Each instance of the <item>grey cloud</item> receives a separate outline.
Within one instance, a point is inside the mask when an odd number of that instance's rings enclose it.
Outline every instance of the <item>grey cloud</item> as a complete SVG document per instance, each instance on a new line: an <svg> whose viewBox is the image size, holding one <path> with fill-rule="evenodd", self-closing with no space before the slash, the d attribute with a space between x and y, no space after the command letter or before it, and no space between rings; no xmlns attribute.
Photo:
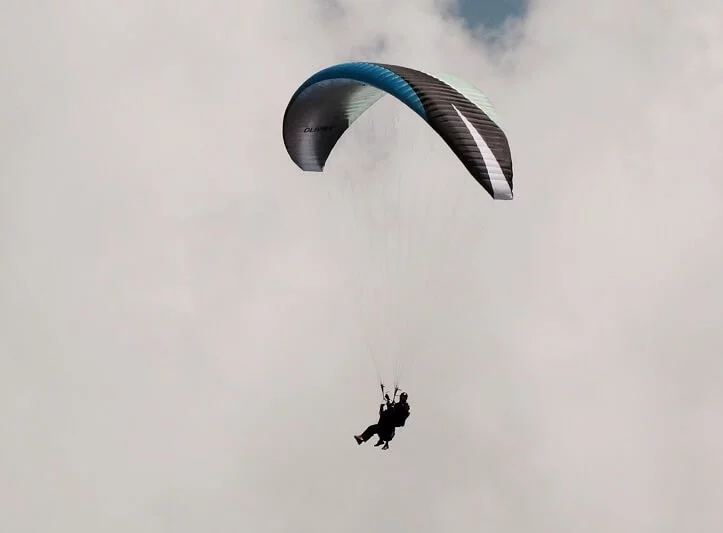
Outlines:
<svg viewBox="0 0 723 533"><path fill-rule="evenodd" d="M573 0L538 1L505 49L490 49L432 1L185 4L131 1L113 9L82 1L13 6L2 19L3 104L0 237L0 373L2 381L0 464L1 529L9 531L395 531L718 531L723 523L719 504L723 475L720 450L720 308L723 259L719 136L723 122L723 12L718 2L612 2L589 6ZM489 93L511 138L516 174L515 201L495 204L468 178L444 144L411 113L393 101L382 101L341 140L323 175L303 175L288 161L280 135L281 116L292 90L316 69L364 53L372 59L458 74ZM387 376L399 358L413 414L388 451L356 446L351 437L374 419L378 391L370 348Z"/></svg>

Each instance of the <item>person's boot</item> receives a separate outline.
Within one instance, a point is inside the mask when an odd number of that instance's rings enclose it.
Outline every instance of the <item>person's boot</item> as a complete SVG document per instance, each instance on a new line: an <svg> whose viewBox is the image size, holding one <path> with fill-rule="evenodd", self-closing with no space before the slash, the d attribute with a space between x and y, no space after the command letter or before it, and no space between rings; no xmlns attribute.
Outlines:
<svg viewBox="0 0 723 533"><path fill-rule="evenodd" d="M381 439L379 439L377 443L373 446L377 447L383 444L385 442Z"/></svg>
<svg viewBox="0 0 723 533"><path fill-rule="evenodd" d="M359 435L355 435L354 437L358 445L360 445L364 442L363 438Z"/></svg>
<svg viewBox="0 0 723 533"><path fill-rule="evenodd" d="M382 450L387 450L389 447L388 441L387 444L386 442L382 448Z"/></svg>

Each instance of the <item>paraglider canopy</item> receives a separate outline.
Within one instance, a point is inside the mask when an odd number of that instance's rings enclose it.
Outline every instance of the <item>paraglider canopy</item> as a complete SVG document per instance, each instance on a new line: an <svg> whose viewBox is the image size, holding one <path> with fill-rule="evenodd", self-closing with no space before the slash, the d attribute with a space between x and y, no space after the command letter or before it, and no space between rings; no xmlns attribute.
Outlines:
<svg viewBox="0 0 723 533"><path fill-rule="evenodd" d="M304 82L292 96L285 112L283 123L283 137L286 148L292 160L304 171L322 171L331 152L339 139L354 121L385 94L390 94L413 110L446 142L469 172L494 199L511 200L513 196L513 176L511 155L508 140L498 123L494 109L486 96L471 84L449 75L434 75L402 66L363 62L353 62L335 65L319 71Z"/></svg>

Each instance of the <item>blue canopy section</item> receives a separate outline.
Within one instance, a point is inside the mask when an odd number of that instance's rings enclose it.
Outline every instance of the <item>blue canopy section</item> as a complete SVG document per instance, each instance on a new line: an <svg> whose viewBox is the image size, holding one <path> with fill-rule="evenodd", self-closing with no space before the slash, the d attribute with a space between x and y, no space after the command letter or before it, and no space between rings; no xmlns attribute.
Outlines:
<svg viewBox="0 0 723 533"><path fill-rule="evenodd" d="M402 77L386 68L376 64L364 62L351 62L331 66L316 73L300 86L291 98L291 103L306 90L318 83L332 80L347 79L372 86L395 97L405 104L427 121L427 116L423 104L414 89Z"/></svg>

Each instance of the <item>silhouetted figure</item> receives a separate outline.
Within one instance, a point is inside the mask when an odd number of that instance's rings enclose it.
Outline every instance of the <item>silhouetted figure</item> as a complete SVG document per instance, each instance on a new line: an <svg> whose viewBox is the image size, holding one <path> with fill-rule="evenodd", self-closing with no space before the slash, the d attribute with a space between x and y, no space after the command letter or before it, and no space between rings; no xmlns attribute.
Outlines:
<svg viewBox="0 0 723 533"><path fill-rule="evenodd" d="M368 441L374 434L378 435L379 439L375 446L384 445L382 449L385 450L389 448L389 442L395 437L395 428L404 426L406 421L410 414L410 407L407 401L407 393L403 392L400 396L399 404L390 401L388 395L385 395L387 402L380 404L379 413L379 421L375 424L371 425L363 432L359 435L355 435L356 442L360 445L364 442Z"/></svg>

